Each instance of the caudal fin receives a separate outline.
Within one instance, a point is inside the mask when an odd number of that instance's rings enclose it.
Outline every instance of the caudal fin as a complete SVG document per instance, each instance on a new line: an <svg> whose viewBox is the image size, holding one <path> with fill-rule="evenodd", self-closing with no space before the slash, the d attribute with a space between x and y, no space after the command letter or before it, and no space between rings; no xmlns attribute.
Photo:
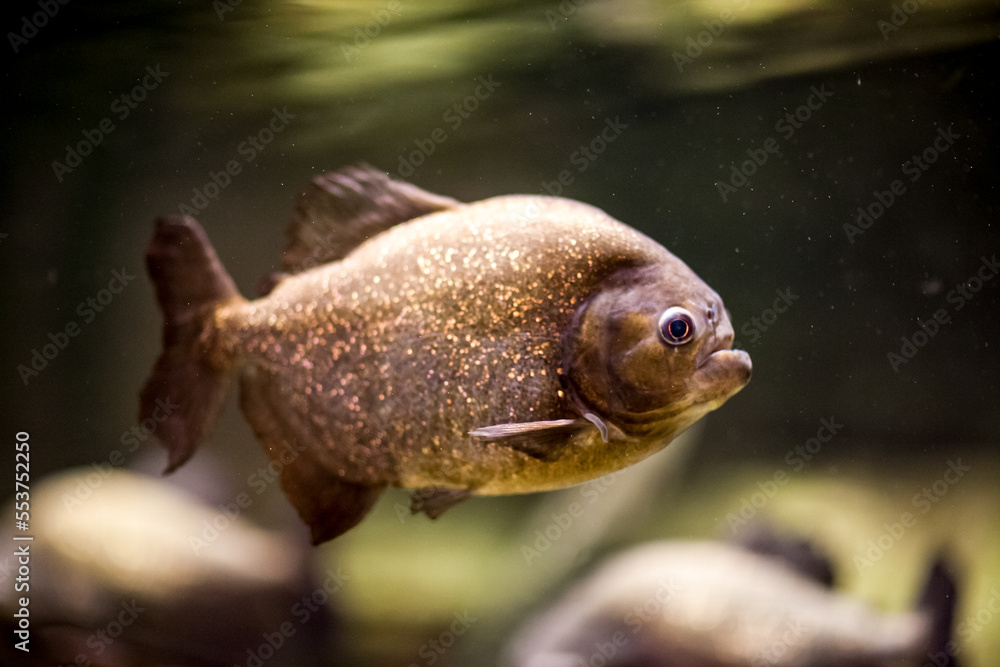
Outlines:
<svg viewBox="0 0 1000 667"><path fill-rule="evenodd" d="M156 424L156 435L169 451L168 472L183 464L215 425L229 386L230 372L219 351L214 349L215 336L214 313L220 304L240 297L237 288L219 260L207 236L195 219L188 217L172 216L158 219L153 238L146 252L147 269L155 287L157 299L164 317L163 350L140 396L140 420L153 419Z"/></svg>
<svg viewBox="0 0 1000 667"><path fill-rule="evenodd" d="M953 623L956 604L957 588L953 574L944 558L939 557L932 566L917 606L930 618L931 628L926 644L927 656L934 665L941 667L957 667L958 663L955 658L955 646L952 642Z"/></svg>

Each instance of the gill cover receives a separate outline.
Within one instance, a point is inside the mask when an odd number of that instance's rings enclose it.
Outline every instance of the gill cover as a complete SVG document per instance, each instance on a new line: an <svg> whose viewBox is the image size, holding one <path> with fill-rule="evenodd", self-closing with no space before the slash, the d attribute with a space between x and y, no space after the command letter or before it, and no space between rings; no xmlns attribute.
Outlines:
<svg viewBox="0 0 1000 667"><path fill-rule="evenodd" d="M709 355L731 344L732 330L718 296L681 262L675 265L625 269L579 308L562 345L568 388L581 410L596 413L628 435L638 435L677 419L705 398L703 384L692 381Z"/></svg>

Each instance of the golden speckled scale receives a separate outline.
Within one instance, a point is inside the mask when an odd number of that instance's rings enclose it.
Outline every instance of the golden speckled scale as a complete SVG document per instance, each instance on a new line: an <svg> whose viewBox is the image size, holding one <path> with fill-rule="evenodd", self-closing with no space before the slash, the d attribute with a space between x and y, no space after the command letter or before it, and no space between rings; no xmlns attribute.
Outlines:
<svg viewBox="0 0 1000 667"><path fill-rule="evenodd" d="M720 298L682 262L653 241L589 205L552 197L508 196L467 204L424 192L367 167L352 167L317 178L298 202L283 263L288 272L265 297L248 302L237 294L200 227L191 219L161 219L147 258L165 316L165 352L142 395L144 407L167 391L193 383L205 400L193 413L182 409L163 432L173 467L185 461L214 421L230 373L241 369L243 410L271 457L298 453L282 469L282 485L319 542L335 536L360 521L386 484L420 490L413 507L435 515L469 495L520 493L566 487L628 466L665 446L674 435L740 389L750 378L748 355L731 349L732 329Z"/></svg>

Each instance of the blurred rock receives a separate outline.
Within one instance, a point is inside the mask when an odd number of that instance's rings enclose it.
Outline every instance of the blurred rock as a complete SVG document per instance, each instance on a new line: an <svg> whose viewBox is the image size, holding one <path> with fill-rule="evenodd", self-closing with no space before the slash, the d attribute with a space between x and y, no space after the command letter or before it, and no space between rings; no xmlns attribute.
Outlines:
<svg viewBox="0 0 1000 667"><path fill-rule="evenodd" d="M120 470L99 471L93 467L68 471L45 479L32 490L30 542L6 542L30 547L30 590L18 594L12 585L0 586L0 602L7 624L18 607L17 596L30 595L30 655L14 650L7 641L0 662L34 660L34 664L113 665L291 665L318 664L333 640L333 614L326 602L345 578L335 571L315 576L305 538L258 528L244 517L236 495L220 506L206 505L164 481ZM5 572L13 580L17 565Z"/></svg>
<svg viewBox="0 0 1000 667"><path fill-rule="evenodd" d="M899 614L881 613L859 601L831 591L820 582L796 572L778 560L717 542L677 542L650 543L620 554L570 590L554 605L527 623L508 645L505 665L509 667L575 667L580 665L720 667L741 665L810 666L842 665L865 666L923 664L934 642L946 643L955 595L948 573L936 566L918 611ZM935 631L943 626L946 630L943 636Z"/></svg>

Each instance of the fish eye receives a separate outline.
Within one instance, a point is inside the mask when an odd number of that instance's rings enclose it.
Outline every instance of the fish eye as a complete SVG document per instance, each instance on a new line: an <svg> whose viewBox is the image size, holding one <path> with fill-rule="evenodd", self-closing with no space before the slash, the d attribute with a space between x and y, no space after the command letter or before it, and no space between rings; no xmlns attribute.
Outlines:
<svg viewBox="0 0 1000 667"><path fill-rule="evenodd" d="M691 315L686 309L679 307L671 307L662 314L659 321L659 329L662 339L668 344L676 346L682 345L690 341L694 335L694 321Z"/></svg>

